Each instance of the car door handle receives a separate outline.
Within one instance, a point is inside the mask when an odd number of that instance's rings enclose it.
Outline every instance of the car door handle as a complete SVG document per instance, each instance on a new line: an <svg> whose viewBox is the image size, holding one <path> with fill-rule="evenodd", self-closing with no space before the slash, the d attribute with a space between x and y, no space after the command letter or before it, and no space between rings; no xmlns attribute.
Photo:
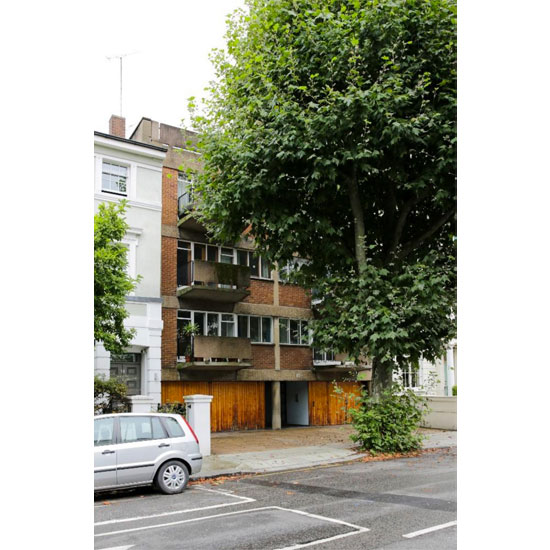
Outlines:
<svg viewBox="0 0 550 550"><path fill-rule="evenodd" d="M108 454L113 454L116 452L111 450L110 450L106 450L102 452L103 455Z"/></svg>
<svg viewBox="0 0 550 550"><path fill-rule="evenodd" d="M164 447L168 447L171 445L166 443L162 443L157 446L160 448Z"/></svg>

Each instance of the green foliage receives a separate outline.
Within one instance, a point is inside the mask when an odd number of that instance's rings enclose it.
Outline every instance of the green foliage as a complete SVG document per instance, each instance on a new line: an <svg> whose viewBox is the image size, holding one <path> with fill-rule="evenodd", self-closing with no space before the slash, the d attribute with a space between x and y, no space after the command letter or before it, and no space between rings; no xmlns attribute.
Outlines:
<svg viewBox="0 0 550 550"><path fill-rule="evenodd" d="M286 264L296 254L310 261L300 269L300 282L325 297L320 306L316 334L320 346L356 356L367 353L373 360L375 389L380 372L389 384L393 368L405 368L421 355L435 359L455 332L456 270L456 0L247 0L249 12L238 11L228 19L227 49L215 51L212 57L217 77L201 110L193 100L190 104L204 164L196 186L202 197L198 214L217 242L235 242L250 223L261 254L272 263Z"/></svg>
<svg viewBox="0 0 550 550"><path fill-rule="evenodd" d="M457 385L453 385L452 390L452 394L453 396L457 396Z"/></svg>
<svg viewBox="0 0 550 550"><path fill-rule="evenodd" d="M353 426L357 432L350 436L353 441L359 444L360 448L374 454L379 453L385 453L408 452L416 450L421 447L423 437L417 431L420 426L422 419L428 410L425 398L416 394L411 390L404 390L400 385L396 384L384 390L377 396L370 396L364 391L362 395L359 408L350 411Z"/></svg>
<svg viewBox="0 0 550 550"><path fill-rule="evenodd" d="M436 254L429 254L423 263L407 264L380 269L368 260L366 269L358 276L352 269L348 273L327 276L317 280L317 291L323 298L323 302L319 305L317 319L312 325L316 346L328 349L336 342L352 357L358 358L365 348L383 366L407 368L410 364L417 365L421 356L433 362L445 352L445 342L455 335L455 325L449 321L449 313L455 306L456 266L445 262L439 262Z"/></svg>
<svg viewBox="0 0 550 550"><path fill-rule="evenodd" d="M159 404L157 408L157 412L162 413L174 414L178 414L186 416L186 405L183 403L166 403L162 405Z"/></svg>
<svg viewBox="0 0 550 550"><path fill-rule="evenodd" d="M128 229L128 225L124 217L126 202L122 200L119 204L100 204L97 213L94 217L94 342L102 341L106 349L113 353L122 353L129 344L134 334L134 330L127 330L122 323L128 315L125 305L125 298L135 287L137 281L128 276L126 272L127 260L127 248L120 242Z"/></svg>
<svg viewBox="0 0 550 550"><path fill-rule="evenodd" d="M98 376L94 376L94 414L103 414L125 412L129 412L130 408L130 401L127 396L127 388L124 383L112 378L106 380Z"/></svg>

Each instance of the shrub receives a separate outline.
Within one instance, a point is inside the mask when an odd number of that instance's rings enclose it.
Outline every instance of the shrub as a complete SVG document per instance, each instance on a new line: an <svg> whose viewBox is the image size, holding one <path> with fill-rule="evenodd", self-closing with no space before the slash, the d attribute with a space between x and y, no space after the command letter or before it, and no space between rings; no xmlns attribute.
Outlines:
<svg viewBox="0 0 550 550"><path fill-rule="evenodd" d="M402 386L395 384L390 388L384 390L380 396L375 397L363 392L359 403L359 409L349 411L356 433L351 435L351 439L359 445L361 449L374 453L389 453L414 451L421 447L423 436L417 431L420 426L422 419L428 410L426 398L416 394L411 390L403 390Z"/></svg>
<svg viewBox="0 0 550 550"><path fill-rule="evenodd" d="M174 414L178 414L182 415L186 417L186 406L184 403L180 403L174 402L176 403L166 403L162 405L159 404L157 407L157 412L162 413Z"/></svg>
<svg viewBox="0 0 550 550"><path fill-rule="evenodd" d="M452 390L452 394L453 396L457 396L457 385L453 385Z"/></svg>
<svg viewBox="0 0 550 550"><path fill-rule="evenodd" d="M125 412L130 412L130 401L127 395L127 388L124 383L114 378L106 379L99 376L94 376L94 414L103 414Z"/></svg>

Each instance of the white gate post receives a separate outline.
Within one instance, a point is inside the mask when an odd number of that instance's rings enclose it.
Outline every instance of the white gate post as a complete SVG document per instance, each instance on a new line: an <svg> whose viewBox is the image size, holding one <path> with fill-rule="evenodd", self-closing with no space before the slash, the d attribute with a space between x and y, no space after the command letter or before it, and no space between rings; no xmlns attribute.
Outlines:
<svg viewBox="0 0 550 550"><path fill-rule="evenodd" d="M203 456L209 456L211 453L211 433L210 414L211 402L214 396L197 394L183 397L186 405L187 415L187 420L198 438L200 450Z"/></svg>

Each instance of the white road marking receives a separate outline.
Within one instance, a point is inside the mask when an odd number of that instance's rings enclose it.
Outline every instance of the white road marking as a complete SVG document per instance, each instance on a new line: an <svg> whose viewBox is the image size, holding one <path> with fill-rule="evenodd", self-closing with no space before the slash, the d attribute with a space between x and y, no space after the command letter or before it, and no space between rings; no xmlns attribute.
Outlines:
<svg viewBox="0 0 550 550"><path fill-rule="evenodd" d="M411 538L431 532L449 527L457 525L457 520L450 522L432 527L417 531L403 535L402 536L406 538Z"/></svg>
<svg viewBox="0 0 550 550"><path fill-rule="evenodd" d="M241 500L241 502L233 502L208 506L162 513L145 516L108 520L94 523L94 526L98 526L112 524L136 521L147 519L155 518L188 513L231 506L252 502L256 502L256 499L235 495L222 491L213 490L200 487L196 487L195 489L211 492Z"/></svg>
<svg viewBox="0 0 550 550"><path fill-rule="evenodd" d="M109 547L111 548L101 549L102 550L128 550L136 545L125 545L127 546Z"/></svg>
<svg viewBox="0 0 550 550"><path fill-rule="evenodd" d="M158 528L184 524L187 523L203 521L211 519L233 515L248 513L266 510L280 510L303 515L318 519L343 525L356 529L356 531L351 532L324 539L321 539L303 544L299 544L279 550L288 550L301 548L318 544L357 534L369 531L369 529L342 521L297 510L284 508L276 506L263 507L220 514L198 518L156 525L140 527L98 534L93 536L99 537Z"/></svg>
<svg viewBox="0 0 550 550"><path fill-rule="evenodd" d="M317 519L328 521L344 525L356 529L356 531L337 535L332 537L317 540L302 544L298 544L288 547L277 549L278 550L294 550L327 542L369 531L369 529L361 526L359 526L343 521L325 517L298 510L287 509L278 507L273 507L275 508L300 514Z"/></svg>

